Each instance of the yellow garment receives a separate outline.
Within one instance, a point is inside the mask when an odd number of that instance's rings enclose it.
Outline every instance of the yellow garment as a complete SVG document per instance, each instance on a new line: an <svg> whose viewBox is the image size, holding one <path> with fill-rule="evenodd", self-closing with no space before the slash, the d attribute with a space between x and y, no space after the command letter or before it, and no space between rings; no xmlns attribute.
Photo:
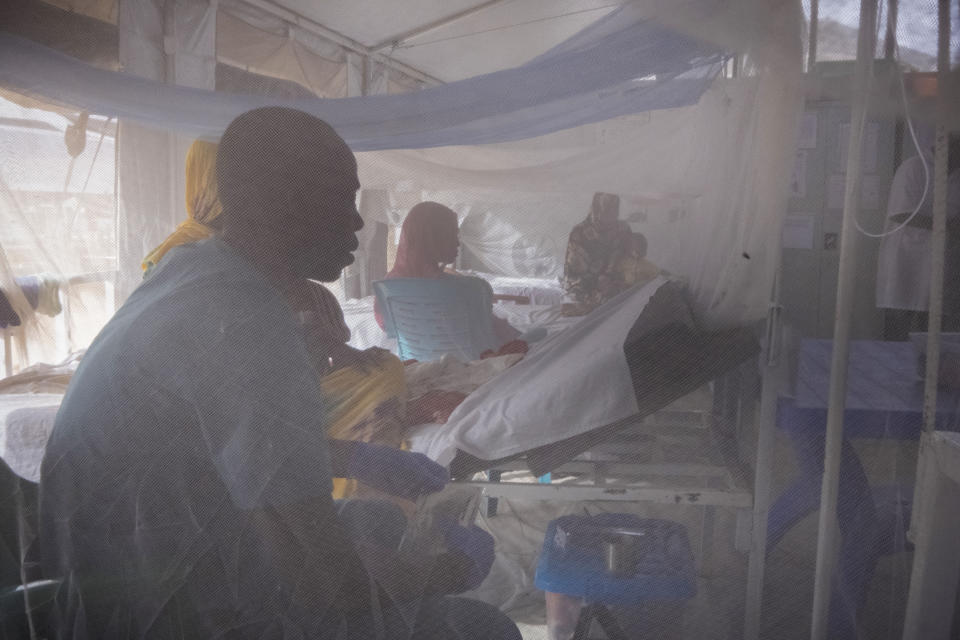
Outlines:
<svg viewBox="0 0 960 640"><path fill-rule="evenodd" d="M627 256L622 258L617 262L616 271L621 274L625 285L629 287L650 282L662 272L658 266L646 259L633 256Z"/></svg>
<svg viewBox="0 0 960 640"><path fill-rule="evenodd" d="M335 371L320 379L320 390L326 402L327 411L328 437L332 439L362 441L403 448L403 417L405 412L406 388L403 363L394 355L386 354L375 363L361 367L347 367ZM333 498L338 499L353 495L357 490L357 481L341 478L333 478Z"/></svg>
<svg viewBox="0 0 960 640"><path fill-rule="evenodd" d="M205 239L213 234L214 228L210 225L222 212L222 206L218 197L216 181L216 157L218 145L196 139L191 146L186 157L186 206L188 218L156 248L147 255L142 264L142 268L145 272L157 264L166 253L176 246Z"/></svg>

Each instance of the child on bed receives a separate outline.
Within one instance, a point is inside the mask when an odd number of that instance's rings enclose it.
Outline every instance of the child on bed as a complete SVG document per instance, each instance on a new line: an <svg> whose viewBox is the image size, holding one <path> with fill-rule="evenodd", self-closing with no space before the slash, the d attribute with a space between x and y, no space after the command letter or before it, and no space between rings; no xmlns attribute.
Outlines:
<svg viewBox="0 0 960 640"><path fill-rule="evenodd" d="M661 270L653 263L646 259L647 245L646 237L639 233L633 233L629 241L628 250L617 259L613 270L621 276L624 289L648 283L661 274Z"/></svg>

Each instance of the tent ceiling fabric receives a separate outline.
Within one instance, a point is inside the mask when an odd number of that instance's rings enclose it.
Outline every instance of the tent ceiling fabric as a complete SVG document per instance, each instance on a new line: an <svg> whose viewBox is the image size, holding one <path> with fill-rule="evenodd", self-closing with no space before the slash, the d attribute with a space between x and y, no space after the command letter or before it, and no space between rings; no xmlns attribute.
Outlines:
<svg viewBox="0 0 960 640"><path fill-rule="evenodd" d="M514 67L528 61L613 11L623 0L505 0L495 3L477 0L410 0L403 3L403 12L385 12L381 3L372 1L330 0L320 3L309 0L283 0L277 4L372 48L477 7L482 9L404 41L395 49L387 48L382 53L446 82L453 81Z"/></svg>
<svg viewBox="0 0 960 640"><path fill-rule="evenodd" d="M94 113L125 118L198 137L217 138L231 118L246 110L266 104L282 103L317 114L337 128L354 150L431 147L454 144L479 144L521 139L631 113L694 104L718 70L724 55L717 46L685 36L652 20L643 7L633 4L624 6L523 66L407 94L330 100L279 101L260 97L232 95L165 84L124 74L101 71L14 36L0 33L0 48L10 64L0 70L0 85L58 103L72 104Z"/></svg>

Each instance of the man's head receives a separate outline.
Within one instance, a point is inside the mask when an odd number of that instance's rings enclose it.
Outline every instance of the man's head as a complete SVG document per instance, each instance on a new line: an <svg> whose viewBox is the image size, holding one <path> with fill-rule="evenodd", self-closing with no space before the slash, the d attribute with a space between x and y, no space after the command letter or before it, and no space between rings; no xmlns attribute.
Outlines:
<svg viewBox="0 0 960 640"><path fill-rule="evenodd" d="M238 239L245 245L258 244L260 255L296 276L324 281L334 281L345 266L353 262L352 253L358 246L356 232L364 226L354 203L359 186L356 161L348 146L329 125L316 117L297 110L279 107L265 107L242 114L229 125L221 140L217 158L217 180L219 195L224 208L223 221L225 240Z"/></svg>

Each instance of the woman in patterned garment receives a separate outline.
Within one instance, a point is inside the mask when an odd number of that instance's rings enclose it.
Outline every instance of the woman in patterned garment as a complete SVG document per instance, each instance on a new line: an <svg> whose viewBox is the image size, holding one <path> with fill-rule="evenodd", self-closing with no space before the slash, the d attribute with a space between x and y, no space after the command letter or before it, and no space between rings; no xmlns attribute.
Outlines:
<svg viewBox="0 0 960 640"><path fill-rule="evenodd" d="M594 194L590 212L586 219L574 227L569 236L564 268L564 287L574 303L564 311L577 315L605 302L626 288L623 275L617 268L618 262L632 250L633 234L628 224L618 218L620 199L617 195L598 192Z"/></svg>

